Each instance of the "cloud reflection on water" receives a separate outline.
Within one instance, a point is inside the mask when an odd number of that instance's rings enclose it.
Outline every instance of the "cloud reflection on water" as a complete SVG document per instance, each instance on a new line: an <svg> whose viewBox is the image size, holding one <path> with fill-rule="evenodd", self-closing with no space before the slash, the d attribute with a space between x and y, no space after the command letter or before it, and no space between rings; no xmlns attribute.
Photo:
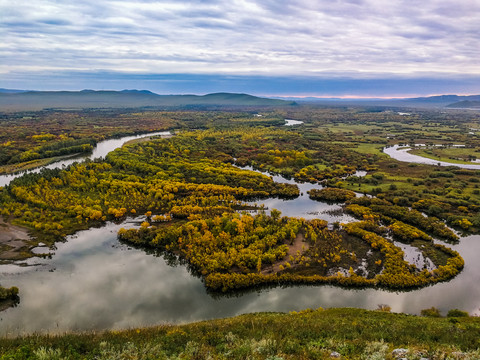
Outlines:
<svg viewBox="0 0 480 360"><path fill-rule="evenodd" d="M191 275L183 265L169 267L163 258L145 254L144 250L132 249L117 243L116 232L122 225L109 224L103 228L82 231L65 243L60 244L52 260L41 260L57 269L53 272L32 268L25 272L4 274L2 284L6 286L16 285L20 287L21 302L18 307L9 309L1 314L0 335L39 332L61 332L71 330L114 329L168 323L181 323L213 318L226 317L248 312L267 311L288 311L321 307L354 307L374 309L380 304L389 304L396 312L419 313L421 309L436 306L445 314L448 309L459 308L473 313L479 308L480 289L472 284L478 284L479 265L475 256L480 252L480 236L470 236L461 240L460 245L454 246L464 257L467 265L462 273L451 281L411 292L398 293L371 289L359 290L349 290L331 286L302 286L270 289L249 292L237 297L224 297L214 298L207 293L200 279Z"/></svg>

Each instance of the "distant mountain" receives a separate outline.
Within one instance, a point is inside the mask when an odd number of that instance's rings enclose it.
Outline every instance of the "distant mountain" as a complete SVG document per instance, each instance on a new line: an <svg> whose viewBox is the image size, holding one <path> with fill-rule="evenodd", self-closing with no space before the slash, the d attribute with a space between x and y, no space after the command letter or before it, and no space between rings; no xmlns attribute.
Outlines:
<svg viewBox="0 0 480 360"><path fill-rule="evenodd" d="M148 94L159 95L147 90L138 90L134 89L128 90L130 89L126 89L121 91L123 93L125 93L144 94Z"/></svg>
<svg viewBox="0 0 480 360"><path fill-rule="evenodd" d="M402 102L414 104L425 104L425 105L429 104L435 106L446 107L451 104L466 101L480 101L480 95L458 96L460 95L439 95L441 96L421 97L418 98L404 99L400 101Z"/></svg>
<svg viewBox="0 0 480 360"><path fill-rule="evenodd" d="M295 99L299 103L305 103L329 106L368 106L391 107L429 108L442 108L446 107L451 108L475 108L479 106L467 102L472 102L474 103L480 101L480 95L458 96L460 95L438 95L440 96L420 97L414 98L392 99L370 98L326 98L308 97ZM280 97L278 99L289 100L294 98ZM463 103L457 106L461 101ZM456 106L452 105L457 104Z"/></svg>
<svg viewBox="0 0 480 360"><path fill-rule="evenodd" d="M184 95L187 97L190 96L189 100L193 103L197 102L200 104L239 105L264 106L277 106L294 105L296 102L275 99L265 98L258 97L246 94L228 93L214 93L201 96Z"/></svg>
<svg viewBox="0 0 480 360"><path fill-rule="evenodd" d="M29 91L27 90L22 90L10 89L0 88L0 93L21 93Z"/></svg>
<svg viewBox="0 0 480 360"><path fill-rule="evenodd" d="M88 90L80 91L32 91L17 93L0 93L0 111L12 111L39 110L48 108L63 109L108 108L128 108L143 107L166 108L204 107L267 106L285 106L294 105L296 102L274 99L262 98L246 94L224 93L214 93L201 96L193 95L159 95L146 90L101 91Z"/></svg>
<svg viewBox="0 0 480 360"><path fill-rule="evenodd" d="M445 107L452 108L461 108L480 109L480 100L463 100L465 101L461 101L450 104Z"/></svg>

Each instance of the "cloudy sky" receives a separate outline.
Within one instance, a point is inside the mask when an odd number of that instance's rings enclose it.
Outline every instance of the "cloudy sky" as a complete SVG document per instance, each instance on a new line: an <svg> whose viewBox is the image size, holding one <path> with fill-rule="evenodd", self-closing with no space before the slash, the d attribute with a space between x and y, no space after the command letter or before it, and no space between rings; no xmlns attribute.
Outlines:
<svg viewBox="0 0 480 360"><path fill-rule="evenodd" d="M333 96L387 96L394 97L451 93L464 94L480 93L480 0L398 0L394 1L376 0L193 0L189 1L117 0L0 0L0 87L7 88L48 90L113 89L138 88L163 93L205 93L219 91L247 92L258 95Z"/></svg>

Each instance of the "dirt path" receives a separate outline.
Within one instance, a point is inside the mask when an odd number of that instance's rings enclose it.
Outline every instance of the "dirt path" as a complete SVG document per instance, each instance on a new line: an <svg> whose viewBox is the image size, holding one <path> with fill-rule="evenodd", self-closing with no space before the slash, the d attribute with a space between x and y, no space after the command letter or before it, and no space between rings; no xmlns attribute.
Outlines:
<svg viewBox="0 0 480 360"><path fill-rule="evenodd" d="M309 243L305 242L305 238L303 234L298 233L292 245L288 244L289 248L288 252L284 259L278 261L271 266L264 268L260 273L266 274L270 274L275 273L279 271L279 267L289 261L290 256L296 256L298 251L301 255L305 251L309 249Z"/></svg>
<svg viewBox="0 0 480 360"><path fill-rule="evenodd" d="M30 242L31 238L28 234L28 230L24 228L6 223L0 218L0 260L16 260L25 258L26 257L21 255L23 251L27 251L30 247Z"/></svg>

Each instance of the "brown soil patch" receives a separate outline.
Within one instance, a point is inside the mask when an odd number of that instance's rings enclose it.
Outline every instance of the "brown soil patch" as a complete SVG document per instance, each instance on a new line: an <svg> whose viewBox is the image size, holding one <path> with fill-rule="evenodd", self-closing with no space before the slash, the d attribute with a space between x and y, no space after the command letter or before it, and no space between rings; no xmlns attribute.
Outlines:
<svg viewBox="0 0 480 360"><path fill-rule="evenodd" d="M24 252L28 252L30 246L30 242L31 238L28 234L28 230L24 228L7 223L5 223L0 217L0 260L16 260L23 259L26 257Z"/></svg>
<svg viewBox="0 0 480 360"><path fill-rule="evenodd" d="M305 243L305 239L304 234L298 233L292 245L286 243L289 247L287 254L284 259L278 261L271 266L265 267L267 268L262 269L261 273L266 274L270 274L275 273L279 271L279 267L289 261L290 256L297 256L297 250L301 254L309 249L310 245L306 242Z"/></svg>

